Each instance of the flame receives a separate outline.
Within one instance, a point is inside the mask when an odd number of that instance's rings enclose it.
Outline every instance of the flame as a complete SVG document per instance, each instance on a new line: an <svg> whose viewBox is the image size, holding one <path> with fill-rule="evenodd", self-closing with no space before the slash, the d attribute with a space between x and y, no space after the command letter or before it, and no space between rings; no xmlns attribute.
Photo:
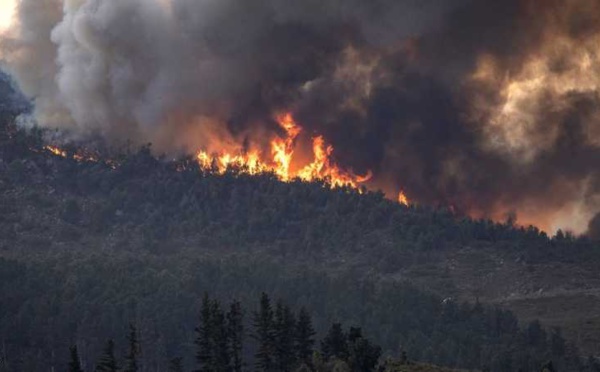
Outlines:
<svg viewBox="0 0 600 372"><path fill-rule="evenodd" d="M221 153L212 155L204 151L199 151L196 156L200 167L206 170L214 170L221 174L234 167L250 175L269 172L277 176L280 181L287 182L296 179L309 182L323 179L331 188L347 186L359 190L361 184L369 180L372 176L370 171L364 176L355 175L351 172L339 168L331 159L334 150L333 146L327 144L323 136L315 136L312 140L312 150L313 162L304 165L295 163L296 142L303 129L296 122L290 112L275 116L276 121L286 134L282 137L276 136L270 141L271 151L271 159L262 159L260 151L255 150L242 154Z"/></svg>
<svg viewBox="0 0 600 372"><path fill-rule="evenodd" d="M398 202L403 205L405 206L409 206L409 200L407 196L403 190L401 190L398 196Z"/></svg>
<svg viewBox="0 0 600 372"><path fill-rule="evenodd" d="M48 151L57 156L64 157L62 158L67 158L67 153L66 151L55 146L45 146L44 149Z"/></svg>
<svg viewBox="0 0 600 372"><path fill-rule="evenodd" d="M201 168L205 170L211 170L223 174L229 169L236 168L246 173L253 175L266 172L269 169L262 163L258 152L254 151L244 155L233 155L226 153L219 156L212 156L208 153L204 151L197 152L196 158Z"/></svg>
<svg viewBox="0 0 600 372"><path fill-rule="evenodd" d="M295 122L291 114L287 113L278 117L277 120L282 129L284 129L286 133L286 138L283 139L279 138L274 139L271 143L273 159L276 165L274 170L276 175L278 175L281 180L286 181L290 179L290 167L293 157L295 141L297 137L300 133L301 129Z"/></svg>
<svg viewBox="0 0 600 372"><path fill-rule="evenodd" d="M54 155L59 157L72 159L78 162L90 162L99 163L101 162L109 166L115 170L119 164L115 161L110 159L108 160L101 160L100 155L86 150L87 149L77 149L74 153L70 153L66 150L56 146L52 145L44 146L44 150L48 151Z"/></svg>
<svg viewBox="0 0 600 372"><path fill-rule="evenodd" d="M259 150L254 150L237 153L224 151L220 153L210 153L206 151L197 151L195 159L202 170L219 174L224 174L231 169L244 174L255 175L267 173L273 173L280 181L287 182L295 180L309 181L322 181L331 188L348 187L363 192L361 185L371 179L372 175L370 171L364 176L357 175L350 171L344 170L337 166L331 159L334 149L332 145L328 144L323 136L319 135L312 138L312 161L307 164L301 164L294 156L297 150L297 140L302 130L290 113L276 116L277 122L284 132L285 136L275 136L270 142L271 151L270 158L264 158ZM67 151L56 146L47 145L43 148L57 156L72 159L79 162L102 162L114 168L118 167L118 163L111 160L102 160L98 154L81 149L72 154ZM186 166L178 165L176 169L183 171ZM403 204L409 205L405 196Z"/></svg>

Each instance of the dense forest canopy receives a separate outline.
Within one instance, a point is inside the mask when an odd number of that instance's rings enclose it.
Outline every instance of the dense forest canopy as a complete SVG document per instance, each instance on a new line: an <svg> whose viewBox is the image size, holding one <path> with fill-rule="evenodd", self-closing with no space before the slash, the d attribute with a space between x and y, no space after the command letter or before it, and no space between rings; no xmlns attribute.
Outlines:
<svg viewBox="0 0 600 372"><path fill-rule="evenodd" d="M536 322L520 322L512 311L478 301L477 296L454 298L463 293L448 272L435 269L430 282L412 281L404 271L435 260L439 255L461 248L508 252L529 267L548 262L575 261L583 267L600 262L599 242L561 232L551 238L534 227L469 219L443 207L405 206L384 198L383 194L342 188L331 189L322 183L281 182L269 174L250 176L232 169L221 175L199 167L193 159L168 160L154 157L148 147L111 152L110 157L97 159L77 158L78 146L65 146L66 156L59 156L44 148L48 134L35 129L25 130L13 125L19 110L3 110L0 137L0 330L2 349L0 371L61 369L69 359L69 347L77 344L79 357L91 367L109 337L122 346L128 323L135 323L145 346L141 360L146 370L165 370L170 360L182 355L193 355L195 329L205 291L225 303L235 299L251 309L261 292L267 292L296 308L306 307L311 313L318 336L323 338L330 324L337 322L360 328L381 348L383 355L436 363L444 366L495 371L534 371L550 361L560 370L592 369L595 363L585 361L574 344L566 341L560 330Z"/></svg>

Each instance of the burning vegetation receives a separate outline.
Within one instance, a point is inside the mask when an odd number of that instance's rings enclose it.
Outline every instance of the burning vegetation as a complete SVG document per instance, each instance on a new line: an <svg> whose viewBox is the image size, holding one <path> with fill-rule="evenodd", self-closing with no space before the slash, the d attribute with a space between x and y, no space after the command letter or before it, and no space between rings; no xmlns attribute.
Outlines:
<svg viewBox="0 0 600 372"><path fill-rule="evenodd" d="M307 2L257 0L250 5L243 1L133 0L114 2L99 0L20 0L14 19L0 37L0 58L25 95L34 99L33 120L42 127L64 129L68 140L104 139L118 146L129 140L138 146L150 142L159 154L194 154L201 166L221 173L234 166L253 174L272 171L281 181L326 179L331 185L384 191L389 198L431 205L450 206L461 214L503 221L517 217L520 225L534 224L551 233L561 228L584 234L600 210L600 6L597 1L581 0L459 0L415 2L390 0L363 0Z"/></svg>
<svg viewBox="0 0 600 372"><path fill-rule="evenodd" d="M273 138L270 142L271 147L270 158L263 155L260 150L256 150L234 153L225 152L219 153L210 153L206 151L198 151L195 156L197 163L202 170L219 174L223 174L232 169L243 174L256 175L269 173L274 175L281 181L286 182L294 180L299 180L307 182L321 181L330 188L346 187L357 190L360 194L365 190L363 184L371 178L371 173L361 176L340 168L331 158L334 148L326 142L322 135L318 135L312 138L312 161L304 164L295 161L294 154L297 150L297 137L303 130L297 123L289 112L276 117L278 123L284 132L286 136ZM114 168L118 167L118 162L113 160L104 160L101 155L95 152L79 148L72 153L58 146L46 145L43 149L54 155L64 158L71 158L79 162L104 162ZM409 206L409 200L402 191L397 202Z"/></svg>
<svg viewBox="0 0 600 372"><path fill-rule="evenodd" d="M196 158L203 169L214 169L221 173L234 166L249 174L256 174L269 172L274 174L282 181L297 179L309 181L323 180L332 187L340 187L344 186L359 189L362 184L372 178L370 173L364 176L359 176L340 168L332 161L331 156L334 150L333 146L326 143L323 137L319 135L312 138L312 162L304 165L295 162L296 142L298 135L302 132L302 128L297 124L290 113L277 116L277 121L285 133L285 138L277 137L271 140L271 158L267 159L259 150L255 150L241 154L222 153L210 154L205 151L198 152Z"/></svg>

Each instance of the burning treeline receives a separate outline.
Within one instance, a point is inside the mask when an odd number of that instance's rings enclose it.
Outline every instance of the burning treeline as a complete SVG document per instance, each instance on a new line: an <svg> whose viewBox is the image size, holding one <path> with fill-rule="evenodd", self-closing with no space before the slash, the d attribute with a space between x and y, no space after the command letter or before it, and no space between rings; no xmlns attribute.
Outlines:
<svg viewBox="0 0 600 372"><path fill-rule="evenodd" d="M403 189L413 202L451 206L470 215L501 220L516 212L520 223L533 223L547 230L565 228L584 233L600 206L600 0L437 0L257 1L227 0L20 0L14 25L1 36L0 57L25 94L35 100L34 120L42 126L65 129L69 136L80 140L99 135L110 141L152 142L160 152L197 154L199 163L225 169L229 164L246 167L249 172L272 171L283 180L328 178L332 183L382 189L391 196Z"/></svg>
<svg viewBox="0 0 600 372"><path fill-rule="evenodd" d="M195 158L201 169L212 173L221 174L232 171L253 175L269 173L274 175L280 180L284 182L299 180L307 182L321 181L330 188L346 187L362 193L361 185L370 179L371 174L360 176L340 168L330 159L334 148L327 144L321 135L312 138L312 158L310 163L302 164L295 160L295 154L298 150L296 140L302 129L294 120L290 113L277 116L278 123L285 132L285 137L274 137L270 143L270 155L266 155L257 149L241 151L234 153L225 152L211 153L202 150L196 153ZM118 162L106 158L95 152L83 149L71 153L59 146L48 145L43 148L54 155L60 157L73 159L79 162L103 162L114 168L119 166ZM409 200L402 191L398 198L399 203L409 206Z"/></svg>

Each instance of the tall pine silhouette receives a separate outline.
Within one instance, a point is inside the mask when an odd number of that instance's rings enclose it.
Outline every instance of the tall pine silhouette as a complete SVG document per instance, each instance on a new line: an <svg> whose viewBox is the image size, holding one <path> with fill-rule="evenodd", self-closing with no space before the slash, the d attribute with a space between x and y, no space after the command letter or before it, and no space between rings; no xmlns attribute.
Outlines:
<svg viewBox="0 0 600 372"><path fill-rule="evenodd" d="M216 299L211 302L211 314L210 335L212 350L211 349L212 359L211 363L213 372L228 372L229 370L230 358L226 322L225 316L220 304Z"/></svg>
<svg viewBox="0 0 600 372"><path fill-rule="evenodd" d="M118 372L118 367L114 352L114 343L112 339L107 341L103 354L97 364L95 371L98 372Z"/></svg>
<svg viewBox="0 0 600 372"><path fill-rule="evenodd" d="M340 323L334 323L329 330L326 336L321 343L321 348L323 356L327 359L334 358L345 360L347 359L348 355L347 335L344 332Z"/></svg>
<svg viewBox="0 0 600 372"><path fill-rule="evenodd" d="M243 348L244 328L243 323L243 310L240 301L234 301L230 306L229 312L227 314L227 329L230 352L230 358L231 370L234 372L241 372L243 367L243 358L242 354Z"/></svg>
<svg viewBox="0 0 600 372"><path fill-rule="evenodd" d="M274 315L269 296L265 293L262 293L260 300L259 310L254 315L254 333L253 338L258 342L258 348L255 357L255 363L257 371L269 372L273 372L277 371L273 358L275 351L274 322Z"/></svg>
<svg viewBox="0 0 600 372"><path fill-rule="evenodd" d="M68 365L68 371L71 372L83 372L81 365L77 347L78 346L74 345L70 347L70 361Z"/></svg>
<svg viewBox="0 0 600 372"><path fill-rule="evenodd" d="M200 317L200 325L196 328L197 338L194 340L197 347L196 360L200 368L195 371L198 372L211 372L212 347L211 332L211 302L207 293L205 293L202 302Z"/></svg>
<svg viewBox="0 0 600 372"><path fill-rule="evenodd" d="M306 309L302 307L299 312L295 332L295 349L296 357L299 363L310 366L312 362L313 347L315 342L314 337L316 333L313 327L310 315Z"/></svg>
<svg viewBox="0 0 600 372"><path fill-rule="evenodd" d="M128 352L125 359L125 365L124 372L137 372L139 368L138 365L138 360L137 358L140 353L140 348L137 331L136 327L132 323L129 326L129 333L127 338L129 347Z"/></svg>
<svg viewBox="0 0 600 372"><path fill-rule="evenodd" d="M220 304L217 300L211 300L206 293L202 303L200 325L196 328L197 336L195 342L198 348L196 358L200 368L196 371L203 372L228 372L230 369L230 359L228 329L226 318Z"/></svg>
<svg viewBox="0 0 600 372"><path fill-rule="evenodd" d="M279 301L276 307L274 321L274 328L275 350L274 360L277 370L281 372L288 372L292 370L296 363L296 359L294 349L295 330L296 322L294 315L288 306Z"/></svg>

